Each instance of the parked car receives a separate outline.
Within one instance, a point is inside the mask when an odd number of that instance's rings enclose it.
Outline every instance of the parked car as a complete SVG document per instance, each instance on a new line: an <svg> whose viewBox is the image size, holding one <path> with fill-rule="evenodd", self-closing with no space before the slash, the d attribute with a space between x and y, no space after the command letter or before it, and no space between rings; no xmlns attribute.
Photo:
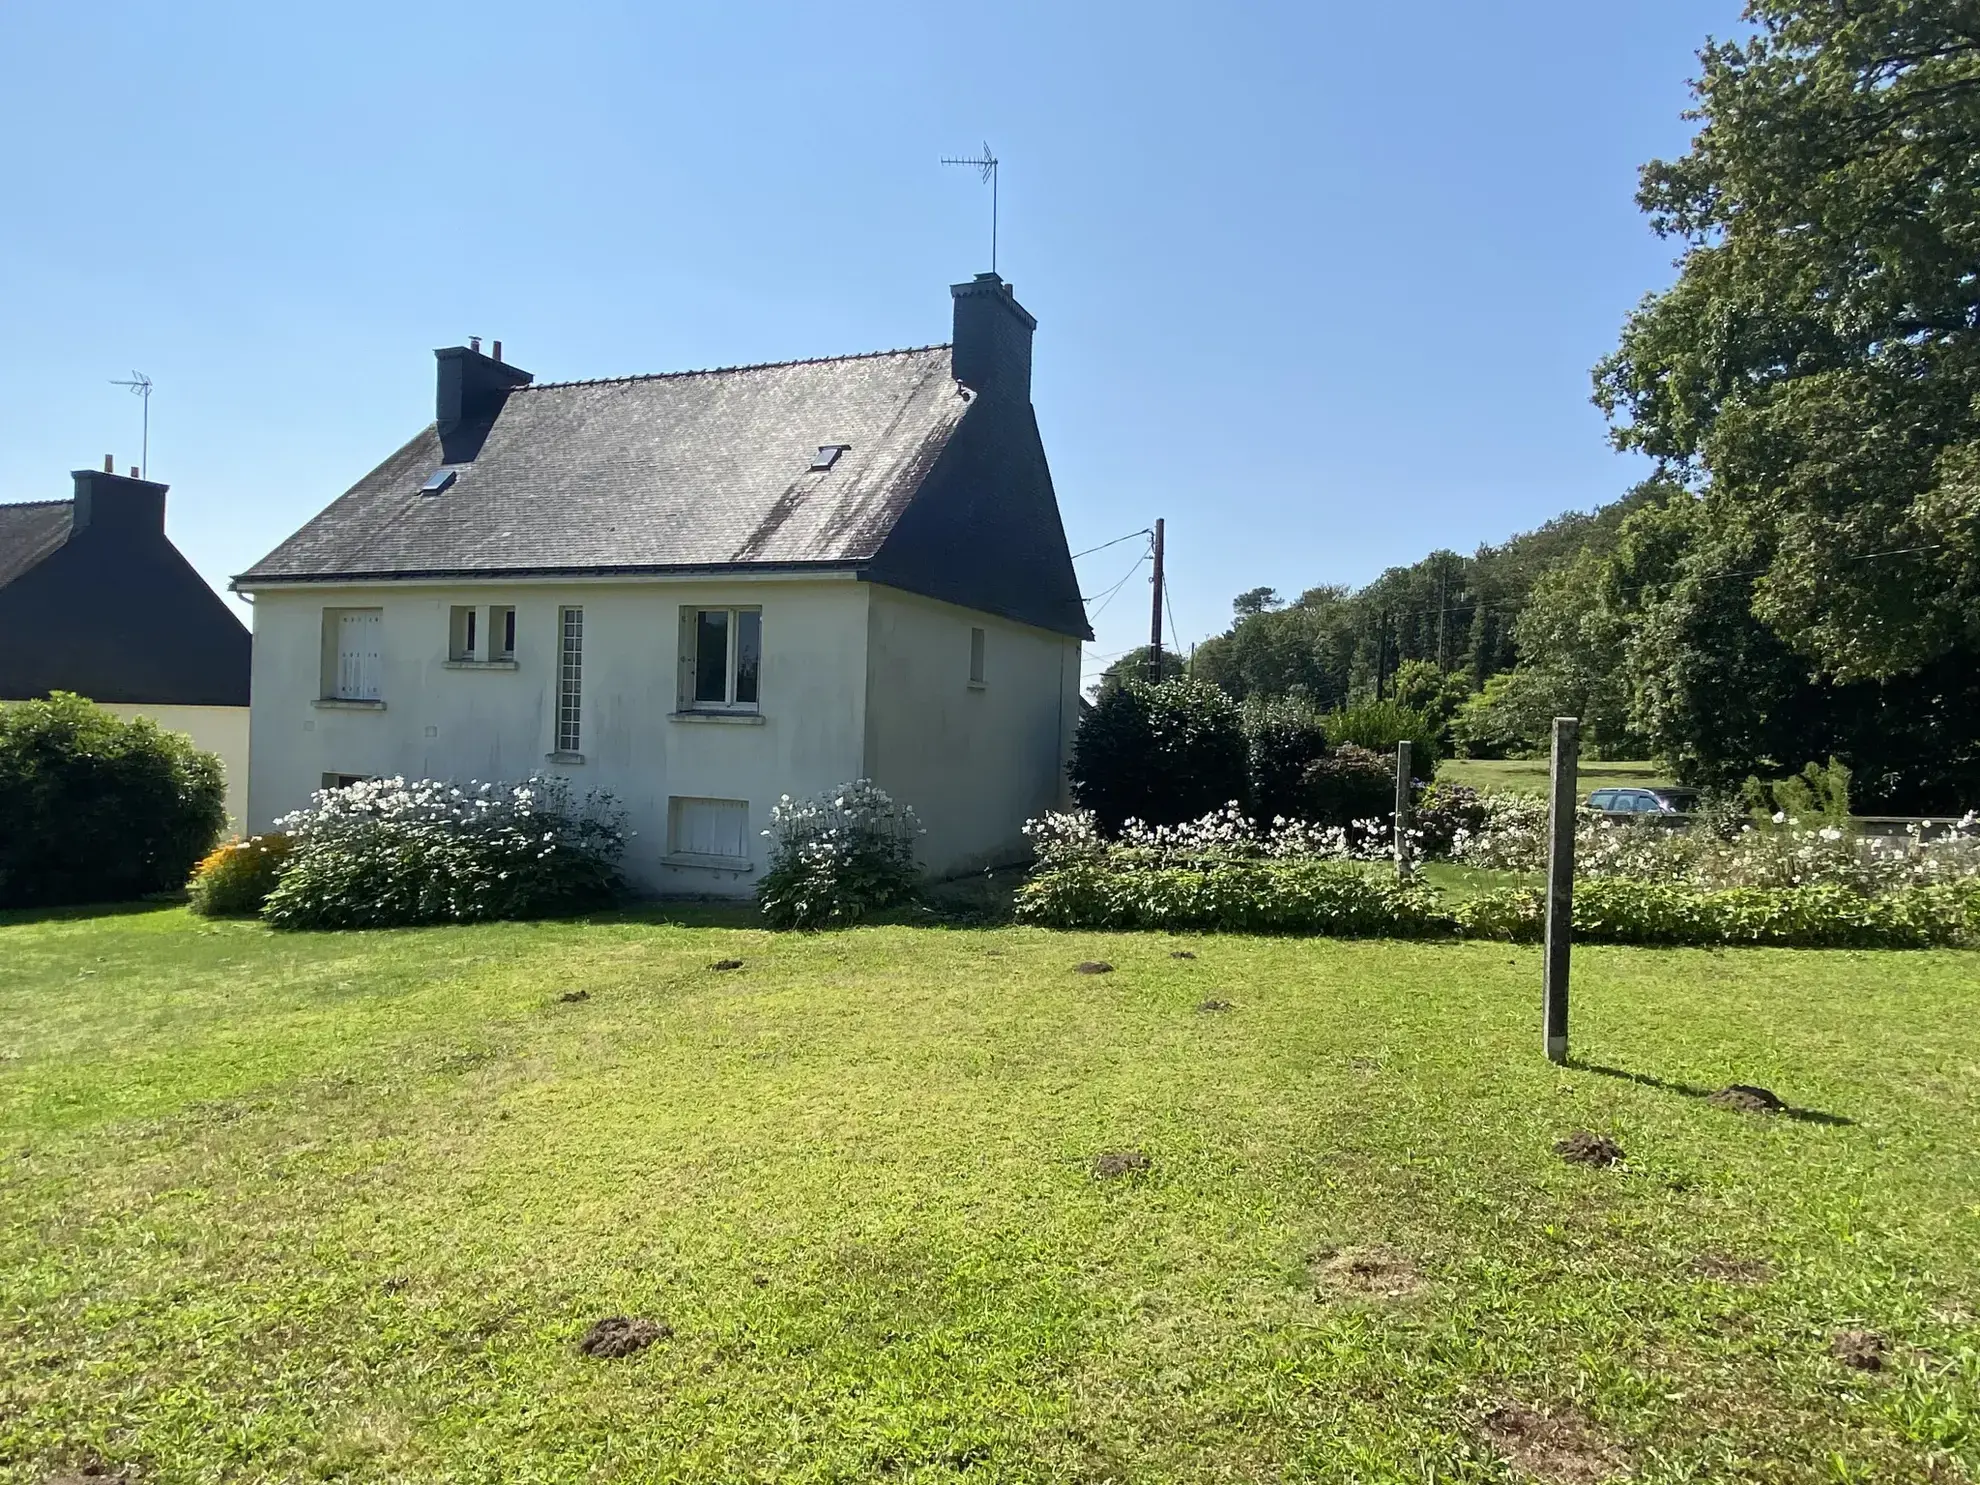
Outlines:
<svg viewBox="0 0 1980 1485"><path fill-rule="evenodd" d="M1700 800L1697 791L1668 788L1610 788L1594 791L1589 798L1589 807L1607 814L1648 815L1686 815L1695 811Z"/></svg>

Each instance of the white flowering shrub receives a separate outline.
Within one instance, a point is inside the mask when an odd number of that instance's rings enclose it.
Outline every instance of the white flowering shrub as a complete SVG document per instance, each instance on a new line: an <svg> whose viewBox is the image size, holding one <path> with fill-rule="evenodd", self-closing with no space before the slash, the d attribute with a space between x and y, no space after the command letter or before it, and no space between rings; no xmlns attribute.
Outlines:
<svg viewBox="0 0 1980 1485"><path fill-rule="evenodd" d="M923 832L913 808L898 803L869 780L851 781L810 799L781 798L771 811L769 867L757 890L760 910L772 928L806 930L846 925L914 898L917 888L916 840Z"/></svg>
<svg viewBox="0 0 1980 1485"><path fill-rule="evenodd" d="M1909 888L1980 880L1980 816L1969 815L1949 831L1928 837L1915 826L1904 836L1869 835L1820 817L1806 822L1778 812L1771 820L1744 823L1731 829L1712 821L1680 826L1616 818L1584 809L1577 818L1576 877L1588 881L1623 880L1707 889L1836 887L1870 897ZM1451 858L1465 865L1520 872L1544 871L1547 853L1547 802L1537 797L1491 793L1479 797L1485 819L1475 828L1459 828L1454 835Z"/></svg>
<svg viewBox="0 0 1980 1485"><path fill-rule="evenodd" d="M452 783L394 777L316 793L309 806L276 822L292 841L288 859L261 912L270 925L284 929L337 929L548 916L608 904L622 890L617 865L626 841L622 815L608 794L596 790L577 803L562 779L535 777L516 783Z"/></svg>
<svg viewBox="0 0 1980 1485"><path fill-rule="evenodd" d="M1449 931L1451 923L1428 887L1398 882L1392 873L1367 871L1355 863L1386 858L1391 848L1387 821L1367 820L1348 826L1325 826L1280 818L1261 828L1235 802L1200 819L1172 826L1152 826L1129 818L1111 839L1088 812L1048 815L1025 826L1036 856L1033 872L1017 892L1016 911L1022 921L1058 928L1409 936Z"/></svg>

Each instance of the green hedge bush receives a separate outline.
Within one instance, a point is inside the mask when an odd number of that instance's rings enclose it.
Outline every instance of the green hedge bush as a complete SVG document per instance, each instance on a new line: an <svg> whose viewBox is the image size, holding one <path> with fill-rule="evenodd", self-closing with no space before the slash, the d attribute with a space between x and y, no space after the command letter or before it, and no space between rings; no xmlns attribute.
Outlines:
<svg viewBox="0 0 1980 1485"><path fill-rule="evenodd" d="M1971 883L1907 888L1871 897L1840 886L1710 889L1618 879L1578 882L1574 899L1574 936L1578 942L1676 946L1762 946L1816 948L1923 948L1980 945L1980 889ZM1531 942L1542 936L1545 897L1538 888L1513 888L1484 893L1455 905L1455 921L1467 936Z"/></svg>
<svg viewBox="0 0 1980 1485"><path fill-rule="evenodd" d="M1238 704L1214 684L1174 679L1157 684L1130 680L1103 694L1078 725L1068 771L1074 797L1110 834L1131 817L1162 826L1193 820L1247 795L1247 745Z"/></svg>
<svg viewBox="0 0 1980 1485"><path fill-rule="evenodd" d="M1229 860L1198 867L1123 869L1101 860L1072 860L1035 874L1016 891L1016 912L1020 921L1054 928L1310 935L1350 937L1420 937L1450 932L1454 923L1431 889L1350 864L1308 860Z"/></svg>
<svg viewBox="0 0 1980 1485"><path fill-rule="evenodd" d="M224 771L218 758L146 719L123 720L75 694L56 692L46 700L0 706L0 906L38 906L126 900L183 887L195 864L211 849L225 824Z"/></svg>

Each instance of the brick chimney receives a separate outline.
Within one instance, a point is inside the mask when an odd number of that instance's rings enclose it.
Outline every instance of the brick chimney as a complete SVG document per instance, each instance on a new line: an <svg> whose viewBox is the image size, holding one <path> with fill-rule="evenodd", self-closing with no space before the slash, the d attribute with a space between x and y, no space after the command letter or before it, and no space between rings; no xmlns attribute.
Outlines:
<svg viewBox="0 0 1980 1485"><path fill-rule="evenodd" d="M74 491L73 533L79 534L86 530L132 536L163 536L167 484L118 475L108 470L86 469L73 471Z"/></svg>
<svg viewBox="0 0 1980 1485"><path fill-rule="evenodd" d="M955 378L976 393L1029 403L1030 394L1032 341L1036 319L1016 301L1012 287L994 273L981 273L969 282L953 285L953 358Z"/></svg>
<svg viewBox="0 0 1980 1485"><path fill-rule="evenodd" d="M530 383L533 375L482 353L478 336L471 347L437 348L436 420L446 463L465 463L473 460L511 390Z"/></svg>

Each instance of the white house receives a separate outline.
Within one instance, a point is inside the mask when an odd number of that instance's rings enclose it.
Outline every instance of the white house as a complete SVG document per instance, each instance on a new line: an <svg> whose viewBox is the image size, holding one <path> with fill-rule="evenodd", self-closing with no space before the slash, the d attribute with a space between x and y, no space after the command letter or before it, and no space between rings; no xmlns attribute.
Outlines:
<svg viewBox="0 0 1980 1485"><path fill-rule="evenodd" d="M636 834L625 867L649 891L741 895L753 890L774 801L868 776L923 816L922 864L944 876L1015 858L1023 820L1061 802L1087 625L1029 395L1033 320L995 274L953 287L954 344L833 359L542 385L477 345L438 351L438 419L234 583L254 603L251 818L258 830L323 787L377 775L487 780L550 772L615 795Z"/></svg>

